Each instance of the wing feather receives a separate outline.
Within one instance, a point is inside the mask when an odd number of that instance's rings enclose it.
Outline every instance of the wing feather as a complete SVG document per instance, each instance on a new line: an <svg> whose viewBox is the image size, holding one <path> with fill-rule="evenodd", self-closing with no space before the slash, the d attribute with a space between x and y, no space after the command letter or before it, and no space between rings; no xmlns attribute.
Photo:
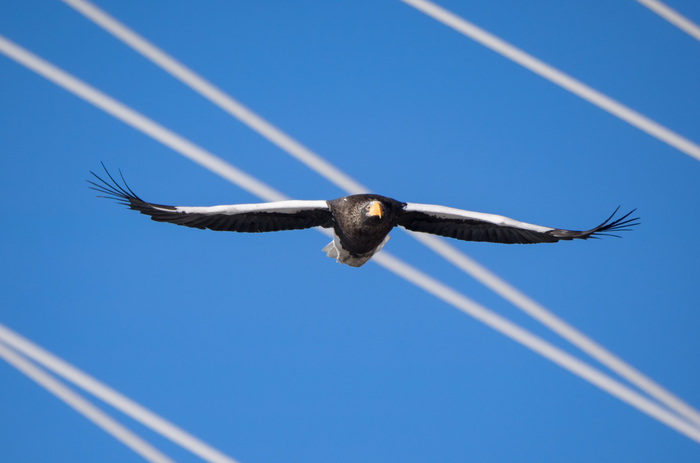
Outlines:
<svg viewBox="0 0 700 463"><path fill-rule="evenodd" d="M638 225L638 218L628 218L634 210L617 219L613 220L617 210L605 221L593 229L582 231L569 230L550 228L518 221L503 216L475 212L434 205L407 203L397 224L409 230L434 234L466 241L481 241L511 244L525 244L551 242L565 240L595 238L601 235L610 235L610 231L627 231L633 226Z"/></svg>
<svg viewBox="0 0 700 463"><path fill-rule="evenodd" d="M332 227L332 214L326 201L284 201L256 204L246 204L205 207L179 207L148 203L137 196L127 185L122 176L123 187L105 170L110 181L104 180L92 172L91 173L99 182L87 181L92 185L92 189L101 193L103 197L116 200L132 209L149 216L155 221L172 223L193 228L251 233L301 229L320 226L326 228Z"/></svg>

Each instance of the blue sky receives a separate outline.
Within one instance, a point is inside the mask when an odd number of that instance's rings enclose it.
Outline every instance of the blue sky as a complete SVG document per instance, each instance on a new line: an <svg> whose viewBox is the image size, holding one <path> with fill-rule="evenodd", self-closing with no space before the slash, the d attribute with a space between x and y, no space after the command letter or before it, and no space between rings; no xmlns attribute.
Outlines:
<svg viewBox="0 0 700 463"><path fill-rule="evenodd" d="M96 196L86 185L90 170L121 169L132 189L149 202L196 206L258 202L257 198L195 164L2 55L0 65L0 187L6 210L1 216L0 321L241 462L448 461L699 461L699 445L370 262L359 270L335 264L320 251L328 239L311 230L269 234L226 234L158 224ZM101 7L373 191L403 201L436 204L498 214L546 226L584 230L598 224L618 206L638 209L642 224L621 239L525 246L456 242L451 243L694 406L700 406L699 270L700 163L400 2L394 1L320 2L98 2ZM439 4L693 141L700 142L700 43L635 2L445 1ZM332 199L343 192L119 42L62 2L0 2L1 34L295 199ZM137 461L141 458L6 364L0 362L0 451L3 461ZM584 355L397 229L384 249L584 360ZM179 462L202 461L104 405L100 406ZM699 24L700 4L675 0L667 3Z"/></svg>

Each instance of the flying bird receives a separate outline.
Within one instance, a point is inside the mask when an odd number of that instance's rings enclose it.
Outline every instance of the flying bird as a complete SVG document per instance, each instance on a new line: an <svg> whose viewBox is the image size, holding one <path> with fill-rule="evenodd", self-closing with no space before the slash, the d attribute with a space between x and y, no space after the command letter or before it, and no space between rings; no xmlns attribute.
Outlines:
<svg viewBox="0 0 700 463"><path fill-rule="evenodd" d="M552 228L521 222L498 215L468 211L437 205L406 203L375 194L363 194L347 196L331 200L293 200L253 204L224 205L208 207L190 207L162 205L146 202L133 193L122 177L123 187L105 170L111 183L90 172L100 183L88 181L105 198L113 199L143 214L150 216L152 220L201 229L250 233L303 229L315 227L333 228L334 240L321 250L340 263L359 268L382 248L389 239L389 232L397 226L413 231L433 234L465 241L480 241L511 244L553 243L562 240L585 239L606 235L614 236L610 232L628 231L633 226L638 225L638 218L628 218L634 210L614 220L617 210L604 222L590 230L578 231Z"/></svg>

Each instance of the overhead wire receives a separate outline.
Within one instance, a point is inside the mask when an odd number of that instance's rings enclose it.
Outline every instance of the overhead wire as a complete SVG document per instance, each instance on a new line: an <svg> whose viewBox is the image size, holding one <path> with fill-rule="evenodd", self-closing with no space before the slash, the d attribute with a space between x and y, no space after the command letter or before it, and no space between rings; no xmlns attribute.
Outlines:
<svg viewBox="0 0 700 463"><path fill-rule="evenodd" d="M276 127L208 81L148 41L128 27L92 3L81 0L61 0L170 74L280 148L345 191L354 194L369 193L369 189L359 183L315 153Z"/></svg>
<svg viewBox="0 0 700 463"><path fill-rule="evenodd" d="M238 463L233 459L214 448L165 419L137 403L31 341L20 335L4 325L0 323L0 346L7 345L61 377L77 386L133 419L210 463ZM23 364L19 371L29 375ZM42 381L41 385L50 390ZM17 366L13 358L11 364Z"/></svg>
<svg viewBox="0 0 700 463"><path fill-rule="evenodd" d="M521 344L612 395L700 444L700 430L680 417L605 374L568 353L480 305L458 292L386 252L382 252L373 257L375 262L431 294L488 325L495 330ZM222 174L233 171L241 174L236 177L247 181L236 185L254 194L267 194L271 191L280 194L263 183L242 172L215 156L99 91L0 35L0 52L31 70L40 69L42 76L120 120L162 143L168 142L168 146L177 152L197 161L197 154L205 154L209 162L198 162L213 172L223 163L229 166ZM164 428L153 426L159 421L148 414L134 413L134 411L149 412L123 396L109 393L115 391L95 386L104 386L88 380L83 373L51 361L46 362L48 351L39 356L36 349L25 349L27 342L17 342L17 337L7 328L0 326L0 341L5 342L46 367L157 432L161 433ZM191 451L191 446L182 445L181 434L171 432L165 436ZM127 403L136 407L125 407Z"/></svg>
<svg viewBox="0 0 700 463"><path fill-rule="evenodd" d="M692 406L651 379L585 334L578 330L536 301L508 283L474 260L459 251L453 246L444 240L439 240L429 235L421 235L416 232L416 238L466 272L523 311L613 371L696 425L700 425L700 413Z"/></svg>
<svg viewBox="0 0 700 463"><path fill-rule="evenodd" d="M657 0L636 0L636 1L649 9L700 42L700 26L699 26L675 10L663 3Z"/></svg>
<svg viewBox="0 0 700 463"><path fill-rule="evenodd" d="M4 343L0 341L0 358L1 358L61 400L69 406L146 460L152 463L175 463L174 461L123 425L118 422L97 407L41 369L15 352Z"/></svg>
<svg viewBox="0 0 700 463"><path fill-rule="evenodd" d="M85 0L62 0L102 28L222 109L349 194L368 193L368 189L287 134L267 121L195 72L98 7ZM434 236L420 233L408 233L414 238L460 269L465 272L568 341L610 369L696 424L700 426L700 412L661 386L529 297L444 240Z"/></svg>
<svg viewBox="0 0 700 463"><path fill-rule="evenodd" d="M79 0L61 0L75 9L174 76L220 107L233 116L243 121L251 128L273 143L305 164L313 164L315 170L345 190L361 193L369 192L366 188L289 136L207 81L141 37L133 31L91 3Z"/></svg>
<svg viewBox="0 0 700 463"><path fill-rule="evenodd" d="M503 40L455 14L428 0L400 0L438 21L548 80L656 138L661 141L700 161L700 145L686 138L574 78Z"/></svg>

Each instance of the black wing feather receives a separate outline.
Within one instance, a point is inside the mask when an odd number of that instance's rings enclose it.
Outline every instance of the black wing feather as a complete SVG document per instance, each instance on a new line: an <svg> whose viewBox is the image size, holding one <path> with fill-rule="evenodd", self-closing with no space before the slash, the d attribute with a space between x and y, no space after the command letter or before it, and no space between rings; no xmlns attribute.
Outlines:
<svg viewBox="0 0 700 463"><path fill-rule="evenodd" d="M619 210L619 205L612 214L602 223L598 226L588 231L574 231L557 229L547 232L556 238L566 240L579 239L598 238L601 236L611 236L620 238L620 236L610 232L618 232L631 231L631 227L639 225L639 217L627 218L637 210L634 209L616 220L612 220Z"/></svg>
<svg viewBox="0 0 700 463"><path fill-rule="evenodd" d="M608 219L595 228L584 231L578 231L559 229L551 229L543 232L512 226L501 225L482 220L465 218L441 217L418 211L404 211L397 224L409 230L428 233L461 240L513 244L549 243L564 240L596 238L603 235L618 236L607 232L614 232L629 231L631 227L639 224L638 218L628 218L635 210L631 211L620 218L612 220L619 207Z"/></svg>
<svg viewBox="0 0 700 463"><path fill-rule="evenodd" d="M403 213L397 224L411 231L423 232L465 241L488 242L511 244L526 244L546 242L555 242L560 239L549 235L528 230L498 225L478 220L466 219L441 218L425 213L413 211Z"/></svg>
<svg viewBox="0 0 700 463"><path fill-rule="evenodd" d="M149 203L138 197L128 186L120 174L124 186L120 185L105 168L106 173L111 183L103 179L94 173L90 172L99 182L87 181L92 185L90 188L102 194L99 197L115 200L131 209L149 216L155 221L172 223L192 228L251 233L304 229L318 226L328 228L333 226L332 214L329 210L315 209L303 210L292 213L268 212L260 211L231 214L186 213L178 210L172 206Z"/></svg>

